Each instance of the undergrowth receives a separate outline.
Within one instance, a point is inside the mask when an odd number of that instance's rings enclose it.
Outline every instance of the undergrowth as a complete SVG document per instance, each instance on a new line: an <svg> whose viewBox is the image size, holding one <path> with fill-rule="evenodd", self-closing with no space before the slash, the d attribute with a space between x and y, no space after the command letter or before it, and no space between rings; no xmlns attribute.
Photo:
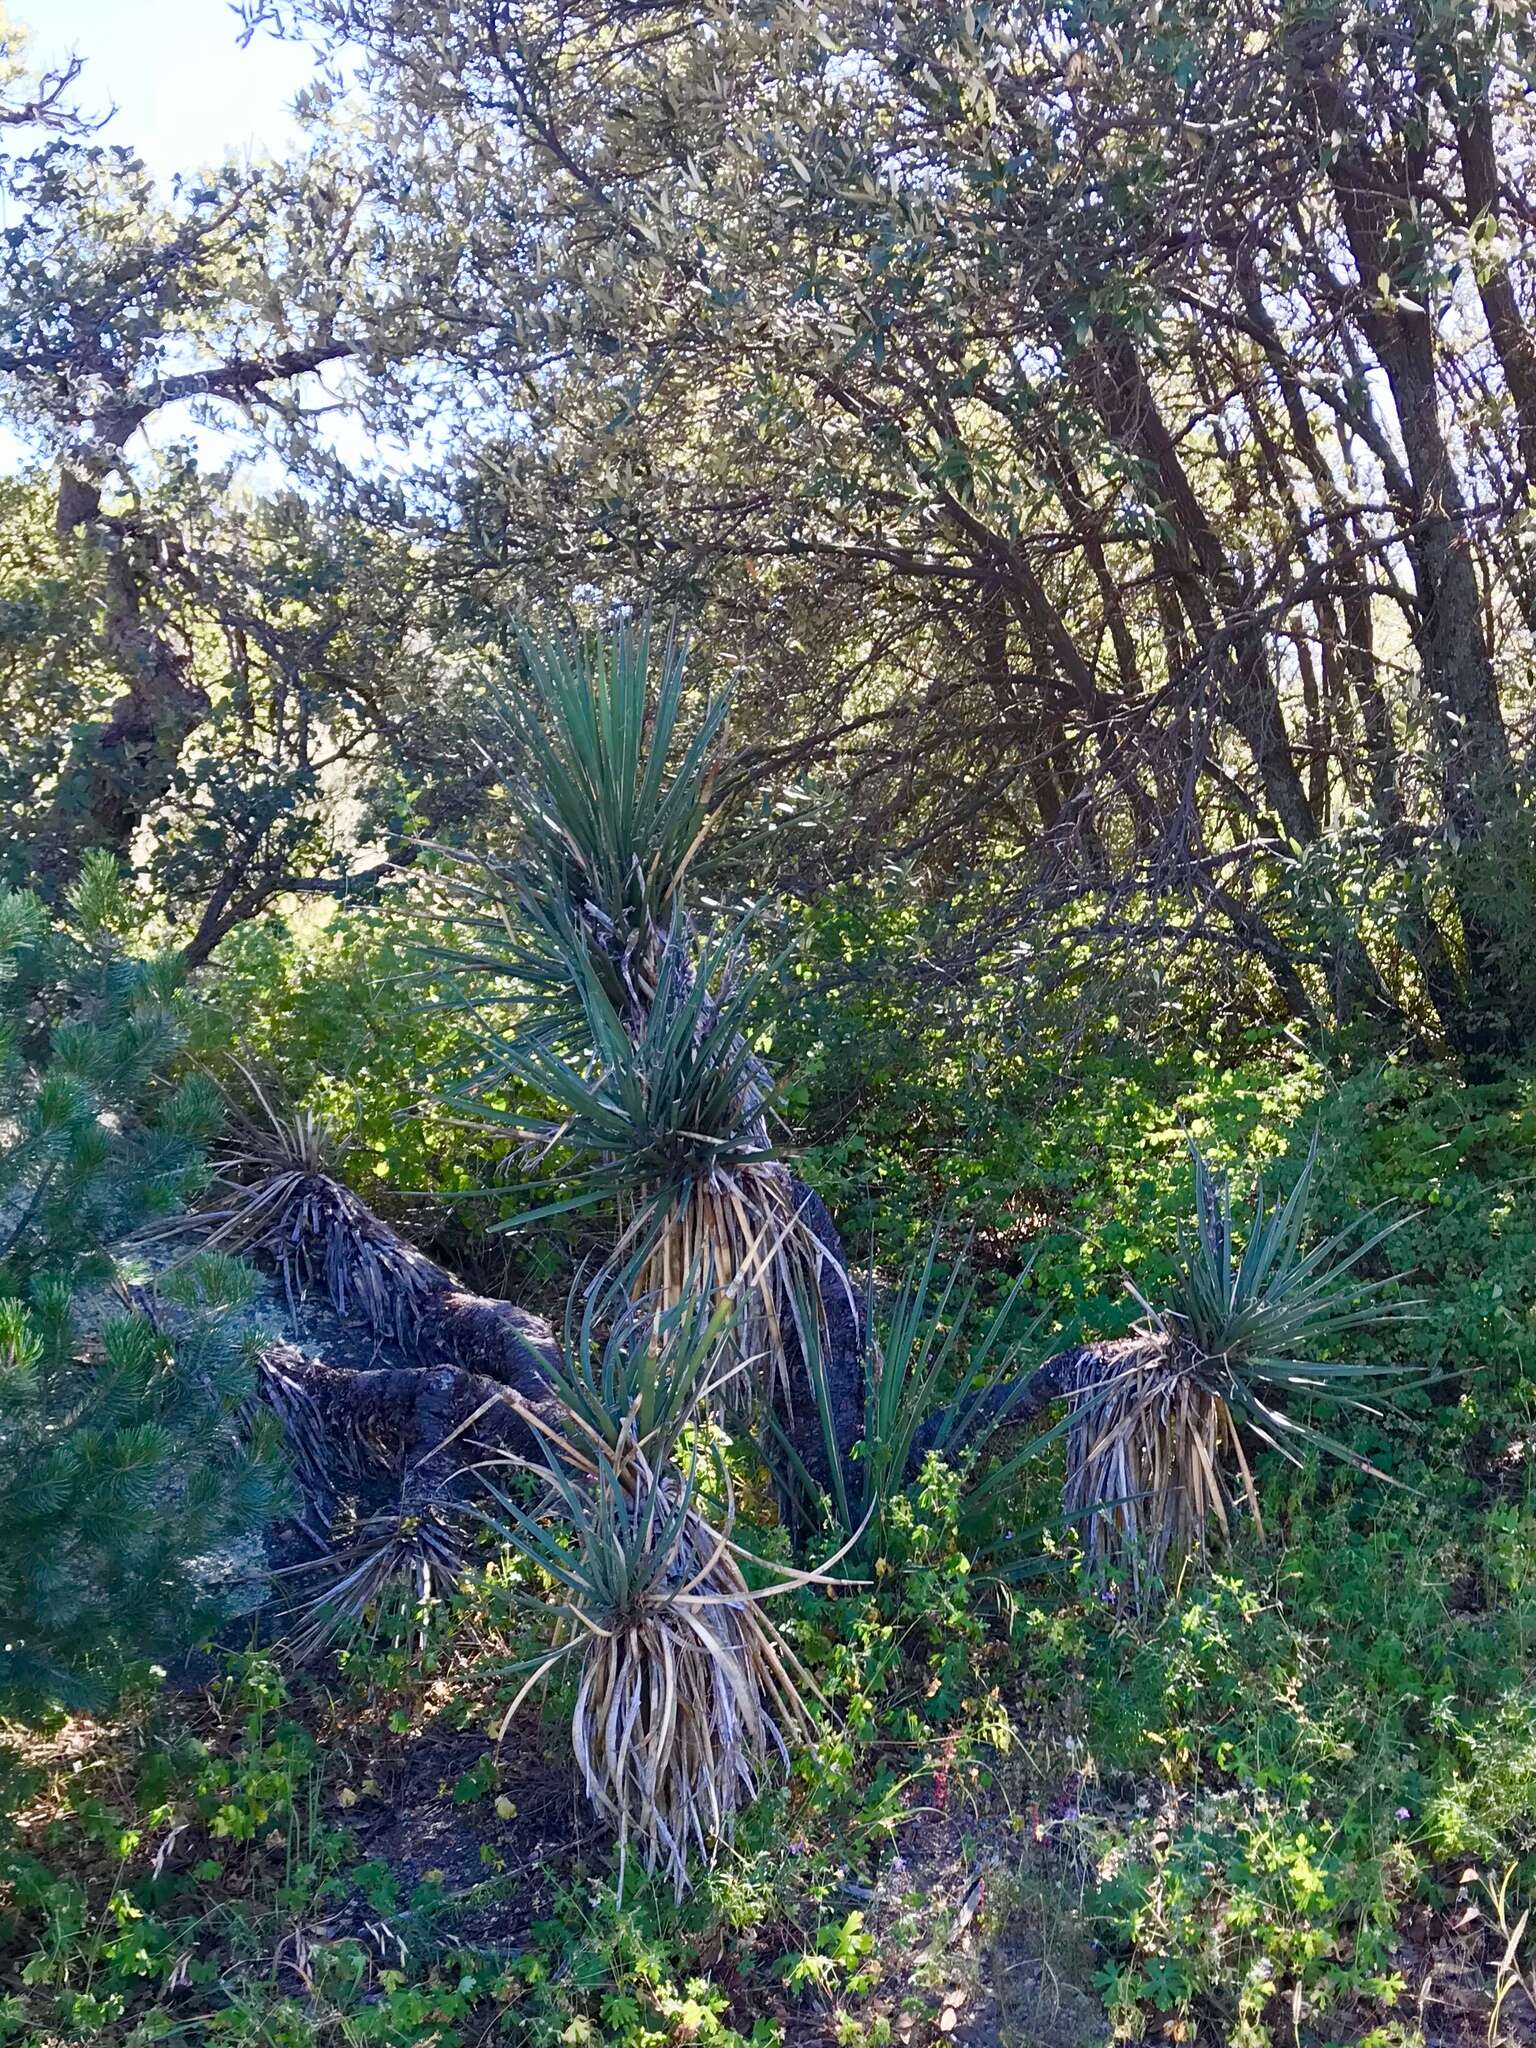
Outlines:
<svg viewBox="0 0 1536 2048"><path fill-rule="evenodd" d="M1061 1473L1051 1454L1023 1468L1017 1526L1044 1531L1036 1577L998 1585L963 1550L958 1476L935 1459L899 1507L865 1586L788 1596L780 1624L824 1697L815 1742L741 1818L733 1850L684 1899L633 1878L619 1907L611 1847L583 1815L558 1732L572 1702L560 1676L500 1750L493 1738L532 1650L519 1566L493 1557L456 1603L428 1617L425 1655L385 1618L321 1667L290 1670L277 1646L225 1649L207 1674L144 1680L110 1724L57 1719L11 1759L0 1879L0 2041L123 2044L165 2040L451 2048L462 2042L861 2045L944 2037L979 2041L1448 2044L1525 2039L1536 2017L1523 1909L1536 1889L1536 1094L1527 1083L1474 1091L1430 1066L1378 1065L1332 1077L1282 1041L1135 1052L1108 1021L1066 1067L1051 1047L939 1058L920 1032L862 1074L829 1004L773 1052L796 1069L815 1182L848 1225L851 1256L886 1272L937 1209L1000 1298L1032 1249L1017 1316L1043 1338L1124 1330L1136 1312L1122 1277L1151 1295L1167 1277L1189 1198L1186 1145L1288 1185L1316 1131L1318 1228L1386 1203L1410 1213L1377 1268L1408 1276L1425 1312L1365 1341L1363 1355L1429 1371L1384 1414L1348 1423L1349 1444L1385 1476L1264 1457L1265 1540L1247 1530L1207 1575L1189 1570L1143 1615L1111 1572L1089 1577L1054 1509ZM444 1073L456 1054L438 1017L402 1006L358 938L312 942L343 954L340 998L312 952L246 940L229 984L252 1015L279 1010L303 1050L294 1101L343 1114L367 1179L453 1196L450 1134L401 1120L405 1067ZM368 1028L416 1033L396 1067L367 1051ZM764 1515L746 1537L768 1558L786 1554L783 1533ZM358 987L388 1011L363 1027Z"/></svg>

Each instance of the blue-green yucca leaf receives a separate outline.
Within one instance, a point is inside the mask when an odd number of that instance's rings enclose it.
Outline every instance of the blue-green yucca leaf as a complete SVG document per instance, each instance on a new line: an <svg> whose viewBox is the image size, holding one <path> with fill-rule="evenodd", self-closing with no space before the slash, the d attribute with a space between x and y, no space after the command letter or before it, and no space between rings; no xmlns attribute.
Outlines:
<svg viewBox="0 0 1536 2048"><path fill-rule="evenodd" d="M1012 1578L1033 1567L1037 1537L1002 1531L996 1512L1015 1490L1022 1469L1051 1438L1032 1437L1005 1459L987 1463L986 1455L1026 1390L1019 1357L1039 1331L1015 1332L1017 1308L1033 1267L1031 1257L995 1309L978 1315L978 1284L964 1256L942 1270L941 1237L936 1231L923 1255L907 1268L881 1321L878 1352L866 1370L863 1432L853 1463L853 1492L844 1476L815 1318L796 1318L808 1377L816 1404L837 1527L844 1537L863 1529L862 1553L879 1556L887 1538L889 1508L912 1486L911 1469L918 1444L964 1472L961 1506L963 1540L987 1572ZM792 1482L812 1497L816 1489L781 1427L774 1431L776 1452Z"/></svg>
<svg viewBox="0 0 1536 2048"><path fill-rule="evenodd" d="M709 795L728 700L710 696L683 735L684 653L672 635L653 659L648 626L581 641L521 637L522 674L487 681L487 713L506 795L518 822L518 842L509 856L478 858L440 849L449 877L449 939L429 955L433 965L515 993L533 1011L521 1033L575 1046L583 1023L572 986L577 959L602 978L610 1001L632 1021L650 1000L655 957L681 915L681 892L715 821ZM474 996L478 1008L496 998Z"/></svg>
<svg viewBox="0 0 1536 2048"><path fill-rule="evenodd" d="M550 1375L568 1409L600 1439L614 1444L626 1419L633 1418L639 1440L654 1464L668 1457L686 1424L706 1407L716 1390L712 1380L739 1309L731 1300L717 1300L712 1275L702 1270L693 1275L676 1303L662 1304L637 1291L648 1247L642 1247L620 1269L604 1271L593 1285L573 1291L567 1302L562 1359Z"/></svg>
<svg viewBox="0 0 1536 2048"><path fill-rule="evenodd" d="M627 1195L685 1198L689 1184L727 1168L766 1162L776 1157L763 1125L768 1095L752 1048L753 1016L777 964L745 972L735 934L705 951L695 971L679 949L665 954L657 994L635 1035L620 1018L598 976L579 960L573 962L590 1052L579 1060L547 1040L502 1040L497 1049L497 1082L513 1079L553 1108L544 1118L485 1102L481 1080L443 1099L468 1122L483 1122L537 1146L558 1144L567 1158L585 1159L578 1190L496 1226L517 1229L542 1216L594 1206Z"/></svg>
<svg viewBox="0 0 1536 2048"><path fill-rule="evenodd" d="M1300 1247L1317 1155L1315 1135L1293 1187L1284 1201L1269 1205L1260 1181L1241 1253L1237 1253L1229 1186L1191 1143L1198 1222L1196 1232L1180 1239L1180 1270L1159 1320L1178 1332L1204 1357L1225 1362L1233 1374L1295 1384L1305 1380L1326 1396L1345 1395L1349 1382L1406 1376L1404 1367L1315 1362L1315 1353L1343 1334L1414 1316L1421 1306L1411 1299L1393 1298L1396 1278L1363 1278L1358 1269L1408 1218L1398 1216L1375 1222L1369 1214L1302 1253Z"/></svg>
<svg viewBox="0 0 1536 2048"><path fill-rule="evenodd" d="M1087 1520L1089 1561L1127 1567L1135 1596L1146 1597L1172 1562L1206 1550L1212 1528L1229 1540L1240 1501L1262 1533L1258 1486L1242 1440L1252 1437L1296 1463L1313 1451L1390 1478L1294 1408L1314 1400L1375 1415L1364 1395L1384 1382L1409 1383L1424 1376L1410 1367L1317 1358L1347 1334L1413 1315L1418 1304L1396 1297L1396 1277L1366 1277L1362 1265L1405 1220L1367 1216L1301 1250L1318 1144L1314 1138L1289 1195L1272 1203L1258 1184L1245 1229L1236 1227L1228 1180L1212 1170L1193 1143L1196 1226L1179 1239L1179 1270L1161 1308L1136 1295L1146 1317L1132 1337L1102 1356L1096 1381L1073 1404L1068 1440L1067 1503Z"/></svg>
<svg viewBox="0 0 1536 2048"><path fill-rule="evenodd" d="M685 651L670 633L656 661L647 625L582 642L520 636L525 679L490 685L491 719L502 742L506 785L522 820L528 845L522 864L525 893L549 905L591 906L618 933L642 920L664 927L670 919L676 892L707 825L713 761L729 705L724 694L708 699L685 742L678 736L685 685Z"/></svg>

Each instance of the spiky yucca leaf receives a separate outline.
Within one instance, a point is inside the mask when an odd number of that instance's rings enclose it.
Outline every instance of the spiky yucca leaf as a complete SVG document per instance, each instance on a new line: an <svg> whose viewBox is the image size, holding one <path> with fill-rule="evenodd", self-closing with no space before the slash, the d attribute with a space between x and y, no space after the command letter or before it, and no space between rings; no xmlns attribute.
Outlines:
<svg viewBox="0 0 1536 2048"><path fill-rule="evenodd" d="M625 1025L587 954L577 949L569 961L568 980L580 1009L582 1053L574 1057L541 1035L503 1034L482 1018L482 1074L448 1099L465 1119L498 1128L540 1152L557 1143L576 1164L577 1192L511 1220L511 1228L545 1216L643 1198L653 1192L671 1201L711 1176L772 1159L764 1121L765 1085L748 1038L751 1016L772 970L745 971L736 935L704 950L696 967L679 938L664 953L652 999L633 1025ZM522 1083L555 1112L546 1118L499 1107L487 1097L511 1077Z"/></svg>
<svg viewBox="0 0 1536 2048"><path fill-rule="evenodd" d="M686 653L669 632L657 664L650 660L650 627L641 624L578 648L568 641L522 640L531 691L497 697L507 749L506 776L526 832L525 872L552 911L591 915L602 935L620 939L636 951L671 928L683 881L712 825L709 802L716 748L729 705L723 694L706 700L690 734L680 731Z"/></svg>
<svg viewBox="0 0 1536 2048"><path fill-rule="evenodd" d="M678 943L665 951L651 1002L632 1030L625 1027L585 955L573 954L570 975L581 1005L588 1056L578 1060L547 1040L513 1039L485 1030L486 1078L449 1099L464 1119L501 1130L540 1156L557 1144L574 1169L575 1189L553 1202L534 1205L495 1227L504 1232L561 1214L605 1209L619 1220L610 1267L631 1270L639 1292L663 1307L673 1307L706 1275L718 1299L735 1299L737 1358L755 1358L784 1386L793 1302L819 1303L831 1256L802 1215L791 1177L771 1145L767 1125L767 1078L750 1046L751 1014L774 969L745 970L734 935L703 950L696 965ZM497 1106L487 1090L512 1076L551 1104L548 1118ZM736 1408L752 1404L753 1384L735 1375L727 1381Z"/></svg>
<svg viewBox="0 0 1536 2048"><path fill-rule="evenodd" d="M519 826L519 843L508 856L454 857L452 919L458 939L437 952L438 964L508 979L537 1008L528 1036L557 1036L581 1022L572 1007L571 959L579 954L598 977L614 1010L632 1025L654 1001L662 954L685 919L684 883L700 866L720 818L710 799L729 699L722 693L705 699L686 733L683 724L686 651L669 631L658 658L653 658L648 624L581 639L520 637L523 675L493 684L488 695L488 739L497 750L502 783Z"/></svg>
<svg viewBox="0 0 1536 2048"><path fill-rule="evenodd" d="M918 1462L930 1450L963 1472L959 1535L967 1553L982 1570L999 1579L1016 1579L1039 1568L1038 1544L1007 1526L1006 1508L1025 1466L1050 1439L1034 1437L1003 1456L995 1456L1029 1393L1028 1379L1017 1374L1020 1355L1034 1333L1016 1330L1018 1311L1034 1261L1029 1259L995 1309L981 1310L977 1280L963 1255L944 1272L940 1262L941 1238L936 1232L925 1253L904 1272L878 1328L864 1380L863 1434L850 1473L837 1455L831 1396L813 1331L806 1346L807 1367L827 1458L834 1523L845 1536L862 1531L855 1555L865 1565L885 1554L890 1540L892 1507L913 1483ZM774 1432L780 1460L793 1492L808 1496L816 1490L783 1429Z"/></svg>
<svg viewBox="0 0 1536 2048"><path fill-rule="evenodd" d="M1212 1169L1192 1142L1197 1227L1180 1238L1180 1266L1165 1304L1156 1308L1137 1293L1144 1315L1133 1342L1105 1349L1104 1370L1079 1393L1068 1439L1065 1508L1085 1521L1090 1562L1127 1564L1135 1591L1144 1595L1181 1558L1204 1551L1213 1531L1227 1538L1240 1502L1263 1531L1258 1491L1242 1439L1244 1429L1294 1462L1313 1449L1371 1470L1366 1461L1284 1404L1287 1394L1372 1413L1364 1396L1383 1382L1407 1383L1416 1376L1412 1368L1317 1359L1342 1335L1414 1315L1415 1301L1389 1298L1395 1279L1362 1279L1359 1266L1406 1218L1372 1224L1370 1216L1301 1250L1317 1147L1315 1137L1288 1198L1270 1204L1259 1181L1248 1226L1239 1239L1227 1178Z"/></svg>
<svg viewBox="0 0 1536 2048"><path fill-rule="evenodd" d="M1271 1205L1260 1180L1255 1189L1253 1212L1238 1250L1228 1176L1213 1169L1192 1143L1197 1227L1179 1239L1179 1270L1163 1314L1203 1357L1237 1360L1243 1380L1318 1387L1358 1385L1373 1369L1318 1361L1315 1354L1346 1333L1414 1312L1416 1305L1384 1301L1395 1280L1362 1280L1357 1269L1407 1219L1391 1217L1370 1228L1370 1217L1302 1252L1300 1248L1317 1154L1315 1135L1289 1197Z"/></svg>
<svg viewBox="0 0 1536 2048"><path fill-rule="evenodd" d="M574 1423L611 1451L616 1448L621 1427L630 1420L653 1463L672 1459L684 1430L709 1411L720 1374L731 1370L726 1345L735 1305L716 1300L713 1288L698 1274L675 1303L661 1304L634 1290L632 1273L613 1276L607 1283L572 1291L567 1304L560 1363L549 1366L547 1374Z"/></svg>

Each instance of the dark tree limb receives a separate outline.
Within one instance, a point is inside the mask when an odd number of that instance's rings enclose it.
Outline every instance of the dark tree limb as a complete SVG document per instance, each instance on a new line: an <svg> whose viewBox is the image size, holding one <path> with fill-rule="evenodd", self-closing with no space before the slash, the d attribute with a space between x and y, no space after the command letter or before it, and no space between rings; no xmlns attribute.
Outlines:
<svg viewBox="0 0 1536 2048"><path fill-rule="evenodd" d="M933 1449L948 1423L963 1410L970 1433L982 1429L1013 1429L1033 1423L1054 1403L1099 1385L1123 1368L1145 1347L1143 1338L1128 1338L1072 1347L1048 1358L1021 1381L1006 1382L961 1399L936 1412L917 1432L909 1457L906 1478L915 1479L929 1450Z"/></svg>
<svg viewBox="0 0 1536 2048"><path fill-rule="evenodd" d="M549 1323L512 1303L475 1294L369 1210L353 1191L322 1173L294 1175L291 1193L254 1248L278 1268L295 1311L299 1295L310 1286L321 1288L339 1314L355 1317L424 1366L448 1366L513 1390L532 1403L548 1396L548 1369L558 1361L558 1348Z"/></svg>

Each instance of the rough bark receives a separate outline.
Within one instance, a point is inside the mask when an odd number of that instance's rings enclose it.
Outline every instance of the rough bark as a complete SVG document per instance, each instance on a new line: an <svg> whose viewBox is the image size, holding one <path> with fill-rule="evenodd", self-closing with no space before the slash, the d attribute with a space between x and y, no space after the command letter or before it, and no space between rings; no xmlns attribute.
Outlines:
<svg viewBox="0 0 1536 2048"><path fill-rule="evenodd" d="M559 1405L548 1375L561 1354L550 1324L513 1303L475 1294L369 1210L356 1193L322 1174L297 1176L277 1220L254 1248L278 1269L295 1314L306 1289L322 1291L339 1314L357 1319L415 1364L376 1372L348 1372L290 1352L269 1352L270 1372L285 1372L318 1440L333 1440L347 1470L371 1444L384 1447L383 1471L403 1457L419 1458L500 1388L513 1391L533 1410L554 1417ZM846 1464L864 1422L862 1308L848 1279L841 1243L829 1211L811 1189L792 1182L801 1216L828 1254L822 1269L822 1365L839 1456ZM817 1404L797 1344L790 1340L791 1398L781 1423L812 1478L824 1486L830 1481ZM513 1443L521 1426L511 1408L496 1411L494 1442ZM785 1325L794 1326L790 1304L784 1304Z"/></svg>
<svg viewBox="0 0 1536 2048"><path fill-rule="evenodd" d="M848 1478L853 1447L863 1434L865 1353L863 1310L852 1286L840 1236L825 1204L809 1187L795 1179L792 1183L800 1215L830 1256L822 1271L822 1366L839 1459ZM792 1413L784 1420L799 1459L818 1486L829 1487L831 1479L817 1407L797 1345L792 1345L791 1366L801 1382L794 1390Z"/></svg>
<svg viewBox="0 0 1536 2048"><path fill-rule="evenodd" d="M416 1496L429 1499L449 1488L480 1446L538 1461L541 1439L506 1396L510 1390L535 1414L556 1423L561 1405L544 1369L559 1355L549 1325L510 1303L474 1295L371 1212L353 1192L321 1175L312 1175L268 1250L289 1288L319 1285L340 1314L357 1318L421 1363L363 1371L340 1369L285 1343L268 1347L261 1360L264 1398L284 1417L307 1491L315 1498L396 1483L416 1467ZM866 1354L863 1306L849 1284L841 1241L830 1213L815 1192L796 1180L800 1214L830 1256L824 1269L822 1363L836 1452L851 1483L853 1453L864 1431ZM1046 1360L1024 1379L991 1387L931 1416L914 1438L907 1477L913 1477L962 1402L972 1427L1017 1428L1033 1423L1047 1407L1102 1379L1136 1351L1139 1339L1070 1347ZM780 1420L812 1481L826 1488L831 1478L818 1408L797 1346L791 1343L792 1410ZM435 1455L454 1432L463 1432L445 1457Z"/></svg>
<svg viewBox="0 0 1536 2048"><path fill-rule="evenodd" d="M417 1497L435 1496L451 1489L455 1476L487 1449L533 1460L541 1457L539 1435L509 1401L504 1386L451 1365L351 1370L337 1367L286 1342L269 1345L257 1359L261 1397L282 1419L304 1493L327 1517L341 1494L356 1494L366 1502L387 1490L395 1493L415 1474ZM556 1401L546 1385L527 1404L553 1421Z"/></svg>
<svg viewBox="0 0 1536 2048"><path fill-rule="evenodd" d="M370 1211L353 1191L321 1173L298 1178L279 1222L256 1247L280 1270L292 1304L308 1286L322 1289L340 1315L356 1316L423 1366L447 1365L512 1389L534 1402L547 1391L548 1367L558 1360L558 1347L549 1323L512 1303L476 1294Z"/></svg>
<svg viewBox="0 0 1536 2048"><path fill-rule="evenodd" d="M1525 322L1507 264L1496 252L1480 252L1475 265L1481 305L1518 421L1518 441L1528 491L1536 481L1536 342ZM1499 170L1486 80L1480 82L1470 106L1450 94L1449 109L1458 123L1458 146L1468 218L1472 226L1486 220L1496 229L1500 222Z"/></svg>
<svg viewBox="0 0 1536 2048"><path fill-rule="evenodd" d="M38 880L49 889L71 879L82 849L101 845L125 854L136 830L171 792L185 745L210 716L212 701L194 673L193 651L183 635L159 613L153 595L161 573L156 554L178 545L165 534L145 534L130 515L113 514L102 503L110 480L122 476L126 450L142 426L165 408L193 398L224 398L249 404L263 401L271 388L357 353L352 343L327 343L313 348L276 350L264 356L237 357L207 369L171 374L135 389L119 364L92 359L89 371L104 376L112 392L61 462L55 517L60 541L77 539L102 557L105 589L100 638L102 655L126 685L103 719L82 726L61 775L58 797L35 837L33 857ZM0 370L37 372L36 360L0 349ZM55 366L62 386L76 366L62 361Z"/></svg>
<svg viewBox="0 0 1536 2048"><path fill-rule="evenodd" d="M119 522L104 517L100 465L62 472L56 521L61 539L81 534L103 564L102 655L126 685L105 718L82 727L63 766L57 795L35 837L32 861L40 884L52 890L71 878L83 849L100 846L124 854L138 826L170 793L186 740L210 716L211 700L194 675L190 648L173 626L146 610L143 585L149 580L136 556L139 540Z"/></svg>

